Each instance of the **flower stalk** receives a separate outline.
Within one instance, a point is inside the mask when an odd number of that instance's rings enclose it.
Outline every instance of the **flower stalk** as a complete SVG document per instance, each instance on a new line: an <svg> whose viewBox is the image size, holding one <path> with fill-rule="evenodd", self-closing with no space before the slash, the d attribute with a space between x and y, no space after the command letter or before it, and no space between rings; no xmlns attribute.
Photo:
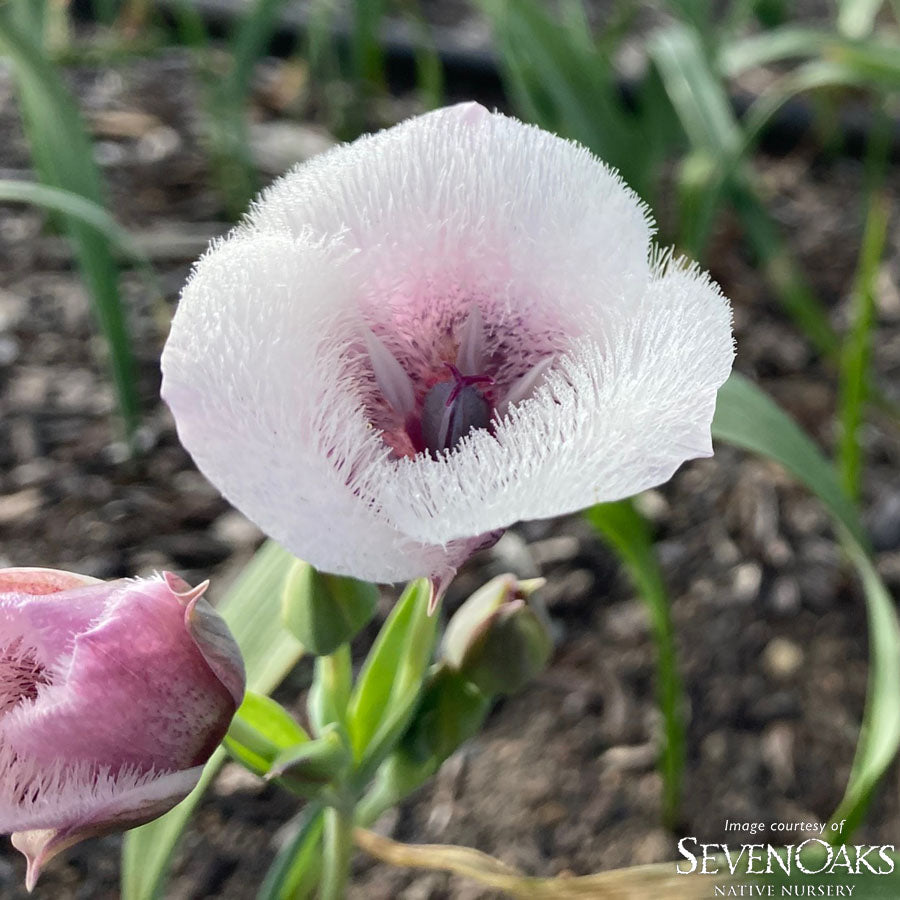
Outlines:
<svg viewBox="0 0 900 900"><path fill-rule="evenodd" d="M321 900L344 900L346 886L349 879L350 865L353 847L353 816L334 806L325 809L323 857L322 862Z"/></svg>

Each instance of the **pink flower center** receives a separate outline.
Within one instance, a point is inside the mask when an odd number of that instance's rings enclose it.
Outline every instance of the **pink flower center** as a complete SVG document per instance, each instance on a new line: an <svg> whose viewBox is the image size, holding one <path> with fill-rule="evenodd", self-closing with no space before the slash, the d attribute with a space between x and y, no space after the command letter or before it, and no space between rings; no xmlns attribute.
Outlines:
<svg viewBox="0 0 900 900"><path fill-rule="evenodd" d="M465 317L432 332L424 324L420 334L407 327L392 334L390 329L380 328L383 338L367 327L363 338L374 378L368 382L366 398L370 421L397 458L425 454L434 457L457 446L459 442L477 428L492 433L511 405L530 396L541 382L556 354L549 338L533 338L524 331L516 336L509 328L487 328L477 305L472 304Z"/></svg>
<svg viewBox="0 0 900 900"><path fill-rule="evenodd" d="M17 638L10 644L0 650L0 717L23 701L30 701L37 698L40 687L51 683L46 667L38 660L36 652L32 649L24 646L21 638Z"/></svg>

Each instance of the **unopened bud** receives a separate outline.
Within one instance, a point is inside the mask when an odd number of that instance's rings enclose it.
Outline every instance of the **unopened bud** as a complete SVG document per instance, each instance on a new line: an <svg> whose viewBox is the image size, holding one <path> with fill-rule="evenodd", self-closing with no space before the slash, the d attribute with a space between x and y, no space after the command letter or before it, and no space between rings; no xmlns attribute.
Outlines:
<svg viewBox="0 0 900 900"><path fill-rule="evenodd" d="M154 578L100 582L70 573L41 569L0 569L0 833L12 833L13 844L28 857L27 887L31 890L43 865L58 852L86 838L133 827L160 816L181 801L196 786L204 766L225 733L244 693L244 670L240 652L224 622L203 597L207 582L193 588L171 572Z"/></svg>
<svg viewBox="0 0 900 900"><path fill-rule="evenodd" d="M513 575L503 575L491 580L465 602L451 619L446 631L443 646L443 656L447 663L480 689L487 696L515 693L543 669L552 653L552 639L542 613L528 602L529 597L544 583L542 578L519 582Z"/></svg>
<svg viewBox="0 0 900 900"><path fill-rule="evenodd" d="M347 577L321 573L306 562L297 561L287 576L283 592L282 615L285 626L303 645L311 653L321 656L333 653L340 645L349 641L367 624L374 614L379 596L378 589L372 584Z"/></svg>
<svg viewBox="0 0 900 900"><path fill-rule="evenodd" d="M400 742L378 771L374 786L357 808L358 822L372 822L384 810L396 804L432 776L452 753L480 730L492 702L463 675L445 662L433 666L426 682L418 707Z"/></svg>
<svg viewBox="0 0 900 900"><path fill-rule="evenodd" d="M402 740L402 750L418 762L433 761L435 770L465 741L477 733L483 722L491 703L479 689L460 673L443 663L437 667L430 676L415 716Z"/></svg>

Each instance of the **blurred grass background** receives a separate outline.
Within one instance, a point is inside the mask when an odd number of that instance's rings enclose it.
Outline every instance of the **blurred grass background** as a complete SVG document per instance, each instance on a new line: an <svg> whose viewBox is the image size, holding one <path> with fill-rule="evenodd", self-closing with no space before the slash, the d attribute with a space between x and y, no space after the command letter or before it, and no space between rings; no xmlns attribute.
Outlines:
<svg viewBox="0 0 900 900"><path fill-rule="evenodd" d="M885 188L885 174L898 156L900 77L900 3L856 0L821 5L760 0L662 2L566 0L475 0L442 4L437 0L247 0L6 0L0 4L0 55L15 75L21 114L31 150L34 179L0 179L0 202L34 204L48 210L47 228L66 234L90 296L119 408L119 427L136 454L142 411L128 317L120 291L122 267L139 267L155 286L152 265L107 210L103 180L82 114L66 78L67 67L85 61L103 65L180 46L188 53L202 89L204 140L209 176L224 216L235 221L264 182L253 149L249 104L260 60L276 51L283 59L284 115L315 121L344 141L413 112L471 96L501 104L517 116L586 145L622 173L660 219L661 240L707 265L723 224L738 230L741 243L783 307L786 323L833 372L839 386L834 458L830 461L748 382L734 380L720 398L717 436L776 459L797 475L834 513L865 588L873 632L869 699L854 777L840 812L857 822L900 741L900 642L892 599L868 561L866 536L859 522L860 485L867 465L860 435L870 422L892 431L900 426L897 385L878 383L872 372L876 280L884 255L893 199ZM790 143L799 128L826 154L862 157L867 181L853 211L864 219L849 320L839 329L768 206L758 146ZM658 696L665 727L661 757L666 822L676 822L684 757L684 704L664 582L656 564L651 531L630 503L591 510L590 520L621 556L649 607L658 651ZM441 20L460 8L486 25L489 40L466 42Z"/></svg>
<svg viewBox="0 0 900 900"><path fill-rule="evenodd" d="M447 93L443 62L499 77L514 114L584 144L617 169L654 210L671 210L660 238L705 263L712 232L725 214L737 217L745 240L801 334L847 376L841 418L847 436L843 466L850 470L855 417L862 403L873 402L897 420L897 405L866 378L866 279L880 259L877 221L872 221L860 266L858 315L847 335L838 335L765 205L752 158L759 139L785 132L805 115L823 148L866 154L870 172L869 216L884 219L884 199L877 196L880 174L896 149L900 54L894 4L862 0L834 3L830 22L809 22L802 5L778 2L612 2L593 5L585 0L472 0L490 26L492 45L471 50L451 45L430 27L423 0L308 0L305 4L280 0L82 0L5 0L0 6L0 50L14 68L37 179L46 186L80 195L87 203L61 210L56 196L54 222L70 234L104 334L125 432L134 431L139 415L128 336L117 293L113 245L120 236L97 224L104 190L77 107L59 71L66 63L150 54L175 43L189 48L202 84L210 171L226 214L237 220L261 185L251 147L247 105L256 63L274 47L293 61L315 115L336 137L348 140L385 123L379 102L391 94L389 67L399 59L412 64L415 105L424 110L460 96L452 84ZM765 67L765 87L750 97L735 87L743 76ZM105 26L79 41L74 21L88 18ZM865 119L851 135L841 111L849 105ZM30 193L31 202L53 206L49 193Z"/></svg>

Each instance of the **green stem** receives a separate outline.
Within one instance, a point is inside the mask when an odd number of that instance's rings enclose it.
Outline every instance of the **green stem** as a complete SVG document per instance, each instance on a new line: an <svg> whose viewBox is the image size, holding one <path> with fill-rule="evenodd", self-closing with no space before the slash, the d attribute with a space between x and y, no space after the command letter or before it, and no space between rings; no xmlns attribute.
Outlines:
<svg viewBox="0 0 900 900"><path fill-rule="evenodd" d="M414 785L407 791L399 790L393 779L382 775L380 771L371 787L361 799L356 806L354 818L356 825L365 828L370 828L385 811L398 804L407 794L412 792ZM390 768L391 760L384 764L386 768Z"/></svg>
<svg viewBox="0 0 900 900"><path fill-rule="evenodd" d="M348 879L353 845L353 825L352 816L337 808L331 807L325 811L325 830L322 865L321 900L343 900Z"/></svg>
<svg viewBox="0 0 900 900"><path fill-rule="evenodd" d="M308 699L308 713L318 735L330 724L335 723L344 728L346 723L347 706L352 686L352 668L349 644L341 644L334 653L316 658L314 681Z"/></svg>

